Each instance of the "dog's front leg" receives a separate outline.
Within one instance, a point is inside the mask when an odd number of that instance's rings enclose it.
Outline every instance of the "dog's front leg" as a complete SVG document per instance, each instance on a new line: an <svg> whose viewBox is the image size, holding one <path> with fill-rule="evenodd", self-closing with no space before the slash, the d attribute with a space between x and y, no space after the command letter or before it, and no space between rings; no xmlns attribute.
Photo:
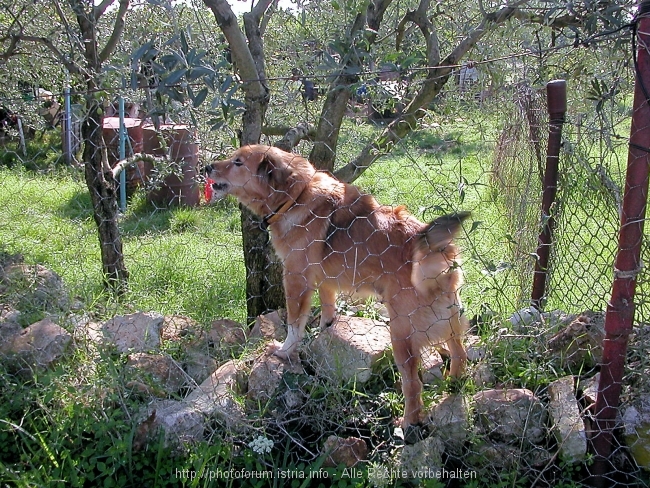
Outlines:
<svg viewBox="0 0 650 488"><path fill-rule="evenodd" d="M293 354L304 337L306 324L309 317L311 306L311 301L314 291L312 287L308 286L308 282L305 275L297 275L285 273L284 280L287 302L287 338L280 348L273 353L280 358L287 359Z"/></svg>

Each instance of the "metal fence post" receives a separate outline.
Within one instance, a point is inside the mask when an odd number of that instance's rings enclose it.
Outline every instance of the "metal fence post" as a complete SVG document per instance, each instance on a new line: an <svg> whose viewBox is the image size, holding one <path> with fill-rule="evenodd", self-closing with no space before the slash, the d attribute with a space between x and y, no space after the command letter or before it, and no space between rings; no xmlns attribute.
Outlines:
<svg viewBox="0 0 650 488"><path fill-rule="evenodd" d="M536 309L541 309L546 295L546 285L548 277L548 265L555 221L552 207L556 198L559 161L559 154L561 145L562 127L564 123L567 106L566 85L565 80L553 80L547 84L547 93L549 120L549 133L542 203L542 210L541 219L542 229L539 235L537 252L531 297L531 303Z"/></svg>
<svg viewBox="0 0 650 488"><path fill-rule="evenodd" d="M596 429L592 442L595 455L594 473L596 477L595 484L602 486L609 485L605 475L613 469L608 461L612 448L612 438L620 396L629 335L633 326L636 279L642 267L641 248L648 193L648 184L650 157L650 101L648 97L650 86L650 54L647 49L650 44L650 0L639 1L636 30L638 48L635 69L636 73L631 131L617 255L615 260L614 277L611 298L607 306L605 324L605 336L598 394L595 408Z"/></svg>
<svg viewBox="0 0 650 488"><path fill-rule="evenodd" d="M119 98L119 152L118 156L120 160L124 160L126 157L126 139L128 136L124 121L125 115L125 110L124 99L121 95ZM126 170L120 171L120 209L123 214L126 210Z"/></svg>
<svg viewBox="0 0 650 488"><path fill-rule="evenodd" d="M72 115L70 93L70 87L66 86L64 89L64 118L63 122L64 150L64 160L66 164L71 165L73 161L72 128Z"/></svg>

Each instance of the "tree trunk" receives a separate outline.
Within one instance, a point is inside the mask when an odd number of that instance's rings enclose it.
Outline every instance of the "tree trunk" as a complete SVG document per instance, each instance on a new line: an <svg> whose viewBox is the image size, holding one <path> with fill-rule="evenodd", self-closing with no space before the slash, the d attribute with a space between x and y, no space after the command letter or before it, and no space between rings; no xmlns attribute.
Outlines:
<svg viewBox="0 0 650 488"><path fill-rule="evenodd" d="M98 229L104 280L108 288L120 295L126 290L128 273L125 265L121 239L118 223L117 186L110 167L104 160L102 153L104 143L103 138L99 103L91 94L87 99L88 108L87 116L82 125L82 135L84 142L85 179L89 190L93 207L93 216Z"/></svg>

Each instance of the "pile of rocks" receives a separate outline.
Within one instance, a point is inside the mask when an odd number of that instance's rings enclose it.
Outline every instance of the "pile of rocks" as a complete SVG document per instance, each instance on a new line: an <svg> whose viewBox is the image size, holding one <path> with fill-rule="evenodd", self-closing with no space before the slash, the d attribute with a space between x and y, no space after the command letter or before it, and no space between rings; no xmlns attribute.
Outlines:
<svg viewBox="0 0 650 488"><path fill-rule="evenodd" d="M127 388L147 399L134 440L134 448L144 447L150 435L162 428L169 442L184 442L202 439L210 422L216 419L233 432L245 433L250 427L248 405L275 401L287 412L299 411L306 400L304 391L290 387L285 378L314 376L336 385L369 382L377 370L392 365L389 328L385 322L346 315L302 346L303 362L283 362L268 352L267 344L283 340L286 333L282 311L259 317L252 331L231 320L217 320L207 330L186 317L137 312L98 322L78 313L66 316L61 313L72 305L58 276L41 267L13 263L0 269L0 360L8 370L27 377L34 371L51 367L79 343L107 349L126 356ZM425 423L426 437L413 445L403 445L399 452L399 464L407 471L442 468L444 453L498 469L546 465L559 458L566 463L582 463L586 460L590 425L589 417L597 386L597 376L585 378L584 372L594 369L602 357L603 315L590 312L574 317L559 313L543 314L527 309L515 313L504 337L535 333L553 363L576 374L554 380L544 392L533 392L497 378L490 365L490 351L478 336L468 336L469 373L481 390L469 397L465 394L447 395L432 405ZM623 411L621 422L638 464L649 470L650 402L639 402ZM363 438L330 436L322 447L326 465L343 464L350 467L367 457L368 449ZM430 384L441 380L445 364L438 350L432 348L423 355L423 379ZM18 310L23 299L47 311L47 317L25 326L24 313ZM233 350L231 357L249 358L216 362L225 350ZM12 295L17 283L28 284L20 297ZM177 353L167 353L173 344Z"/></svg>

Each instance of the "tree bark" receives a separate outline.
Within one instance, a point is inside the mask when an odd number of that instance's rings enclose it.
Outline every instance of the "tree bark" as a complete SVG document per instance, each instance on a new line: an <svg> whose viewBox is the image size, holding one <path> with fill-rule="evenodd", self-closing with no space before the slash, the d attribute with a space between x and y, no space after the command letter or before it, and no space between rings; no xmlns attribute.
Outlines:
<svg viewBox="0 0 650 488"><path fill-rule="evenodd" d="M119 295L125 292L129 275L125 265L121 237L118 225L117 185L112 170L104 159L102 149L104 145L99 102L91 95L87 99L88 108L87 116L82 125L82 135L84 142L85 179L89 190L93 207L93 216L98 229L100 247L101 251L103 277L108 288Z"/></svg>
<svg viewBox="0 0 650 488"><path fill-rule="evenodd" d="M266 81L262 35L260 25L272 0L259 0L252 11L243 15L244 25L243 33L229 5L225 0L204 0L205 5L212 10L219 26L230 45L234 63L242 81L245 108L242 120L242 132L240 141L242 145L259 143L261 136L264 117L270 100L270 96ZM244 261L246 269L246 286L247 316L250 324L259 314L285 307L286 303L282 279L282 267L271 246L268 233L260 227L259 219L244 207L240 205Z"/></svg>

